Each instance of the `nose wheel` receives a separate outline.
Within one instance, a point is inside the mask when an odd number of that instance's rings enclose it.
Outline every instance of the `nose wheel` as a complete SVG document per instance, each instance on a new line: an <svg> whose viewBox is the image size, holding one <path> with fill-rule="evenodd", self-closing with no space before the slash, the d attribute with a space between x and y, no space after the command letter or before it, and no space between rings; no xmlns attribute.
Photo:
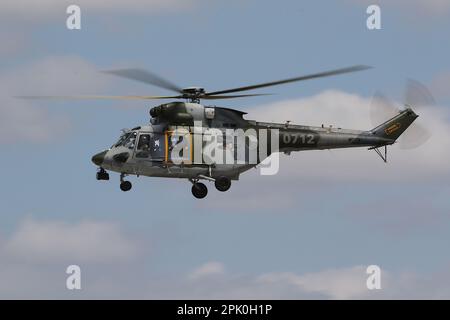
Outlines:
<svg viewBox="0 0 450 320"><path fill-rule="evenodd" d="M96 174L96 179L99 180L109 180L109 175L107 171L100 167Z"/></svg>
<svg viewBox="0 0 450 320"><path fill-rule="evenodd" d="M205 198L208 192L208 190L205 184L198 182L194 182L191 190L194 197L200 199Z"/></svg>
<svg viewBox="0 0 450 320"><path fill-rule="evenodd" d="M120 176L120 181L121 181L120 185L120 189L125 192L131 190L132 186L131 182L130 181L126 181L124 180L125 174L122 173Z"/></svg>

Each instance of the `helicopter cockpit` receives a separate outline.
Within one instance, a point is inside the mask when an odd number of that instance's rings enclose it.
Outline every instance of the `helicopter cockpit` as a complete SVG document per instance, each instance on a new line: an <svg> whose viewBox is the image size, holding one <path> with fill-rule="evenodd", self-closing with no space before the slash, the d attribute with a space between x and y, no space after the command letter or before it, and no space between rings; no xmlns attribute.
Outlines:
<svg viewBox="0 0 450 320"><path fill-rule="evenodd" d="M138 132L132 131L124 131L121 135L118 140L112 147L118 147L122 146L126 147L130 149L134 149L137 133Z"/></svg>
<svg viewBox="0 0 450 320"><path fill-rule="evenodd" d="M117 142L111 146L111 149L116 148L126 148L130 150L130 155L133 154L135 158L146 159L151 159L155 161L161 161L165 160L165 133L159 132L153 132L145 130L140 130L141 126L131 130L125 130L124 129Z"/></svg>

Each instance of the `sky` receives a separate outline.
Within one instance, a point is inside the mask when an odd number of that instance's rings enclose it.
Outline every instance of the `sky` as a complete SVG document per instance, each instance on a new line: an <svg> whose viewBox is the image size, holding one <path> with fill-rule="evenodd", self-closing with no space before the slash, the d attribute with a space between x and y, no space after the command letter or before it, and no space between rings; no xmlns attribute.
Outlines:
<svg viewBox="0 0 450 320"><path fill-rule="evenodd" d="M190 299L213 298L244 299L379 299L450 298L450 232L449 178L450 174L450 75L448 31L450 27L450 0L380 0L382 30L367 30L367 7L375 2L362 0L310 1L203 0L59 1L5 0L0 5L0 135L2 180L0 187L0 298L125 299ZM202 201L192 197L188 180L130 177L134 187L129 193L120 192L118 174L111 173L110 181L96 181L91 156L113 144L122 129L149 122L148 110L161 101L32 101L15 99L16 95L57 95L96 94L103 95L168 94L165 90L103 74L104 69L144 67L184 87L197 85L214 90L286 78L357 64L374 66L371 70L260 90L274 95L214 103L248 112L246 119L314 125L329 125L364 130L372 128L370 109L373 93L380 90L402 107L405 80L412 77L427 86L436 100L436 106L417 109L418 121L432 133L431 139L417 149L403 150L397 144L390 148L388 164L384 164L374 152L363 149L301 152L281 156L280 173L263 177L254 169L240 176L227 193L219 193L209 183L210 193ZM81 7L81 30L66 29L66 7L73 3ZM66 267L77 264L81 269L82 290L66 289ZM381 290L366 289L366 267L374 264L381 268Z"/></svg>

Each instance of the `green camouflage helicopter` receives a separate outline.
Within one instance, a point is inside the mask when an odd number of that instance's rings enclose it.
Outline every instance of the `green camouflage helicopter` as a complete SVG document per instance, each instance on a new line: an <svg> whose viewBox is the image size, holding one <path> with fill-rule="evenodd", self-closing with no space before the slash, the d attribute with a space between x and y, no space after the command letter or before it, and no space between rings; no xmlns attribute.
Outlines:
<svg viewBox="0 0 450 320"><path fill-rule="evenodd" d="M150 72L139 69L125 69L106 71L107 73L157 86L175 92L175 95L165 96L79 96L74 98L101 99L177 99L175 101L159 105L150 109L151 123L124 130L117 142L109 148L94 155L91 160L98 168L96 176L97 180L109 180L109 171L120 172L120 190L129 191L132 187L131 182L124 179L127 175L188 179L192 184L192 194L197 198L204 198L209 191L201 180L214 182L215 188L223 192L230 188L232 180L238 180L241 173L261 164L271 156L281 152L289 154L293 151L300 151L342 148L365 147L375 151L386 163L387 157L387 146L394 144L403 132L411 125L418 115L408 106L386 121L366 131L327 127L318 127L285 123L260 122L244 119L245 112L228 108L200 104L200 100L215 100L259 96L264 94L241 94L240 92L300 81L331 76L368 69L368 66L359 65L282 80L210 92L200 87L192 87L182 88ZM56 97L29 96L26 98L54 98Z"/></svg>

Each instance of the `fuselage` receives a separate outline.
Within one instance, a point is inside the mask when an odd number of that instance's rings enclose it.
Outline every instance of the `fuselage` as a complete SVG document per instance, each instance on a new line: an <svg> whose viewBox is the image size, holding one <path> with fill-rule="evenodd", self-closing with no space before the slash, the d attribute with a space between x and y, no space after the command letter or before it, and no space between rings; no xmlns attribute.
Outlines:
<svg viewBox="0 0 450 320"><path fill-rule="evenodd" d="M93 162L102 168L124 174L163 177L185 178L194 179L198 177L215 177L224 176L236 181L240 174L259 164L267 157L276 152L290 153L294 151L316 150L359 147L376 147L392 144L396 139L372 130L366 131L326 127L318 127L276 123L260 122L243 119L244 112L226 108L204 106L196 103L176 102L155 107L150 112L153 117L150 124L140 126L124 132L117 143L92 158Z"/></svg>

